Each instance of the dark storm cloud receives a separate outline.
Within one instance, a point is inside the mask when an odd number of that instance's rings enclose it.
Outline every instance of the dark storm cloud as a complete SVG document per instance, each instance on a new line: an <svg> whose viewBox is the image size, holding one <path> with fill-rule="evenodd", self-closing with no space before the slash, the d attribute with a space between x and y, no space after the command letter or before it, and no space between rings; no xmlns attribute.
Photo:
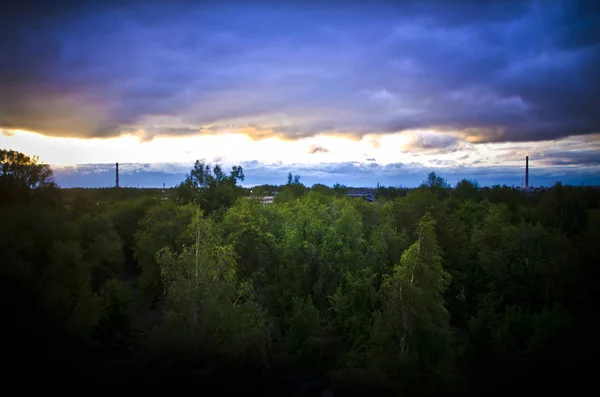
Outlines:
<svg viewBox="0 0 600 397"><path fill-rule="evenodd" d="M460 139L456 136L422 132L414 135L410 142L408 144L406 148L407 151L415 151L440 152L451 151L457 148L460 143Z"/></svg>
<svg viewBox="0 0 600 397"><path fill-rule="evenodd" d="M26 2L0 17L0 127L31 130L54 136L108 137L134 131L143 139L204 133L204 126L227 124L231 130L256 125L256 140L272 135L295 139L322 133L362 134L385 133L419 128L454 131L444 139L414 141L413 150L445 150L458 144L457 139L473 142L547 140L577 134L600 132L600 101L596 93L600 80L600 11L592 2L533 2L517 1L460 2L450 5L445 2L351 3L288 3L276 6L270 2L250 4L198 5L191 2L51 2ZM177 121L156 127L150 118L169 116Z"/></svg>
<svg viewBox="0 0 600 397"><path fill-rule="evenodd" d="M534 157L533 160L538 159L542 162L549 165L581 165L600 166L600 152L596 150L562 151L558 150L544 153L544 155Z"/></svg>

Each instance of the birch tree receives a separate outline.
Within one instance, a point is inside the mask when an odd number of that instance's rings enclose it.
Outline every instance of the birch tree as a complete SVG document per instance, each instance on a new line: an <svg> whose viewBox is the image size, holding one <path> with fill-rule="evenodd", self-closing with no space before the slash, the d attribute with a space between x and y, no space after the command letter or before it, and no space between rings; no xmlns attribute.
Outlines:
<svg viewBox="0 0 600 397"><path fill-rule="evenodd" d="M403 254L399 264L394 269L393 274L384 279L380 291L382 302L382 310L376 314L371 336L370 366L392 375L402 375L417 381L421 378L436 375L446 367L450 331L449 326L449 314L445 306L443 294L449 284L450 275L443 269L440 250L435 237L435 222L428 212L419 222L417 229L417 239Z"/></svg>

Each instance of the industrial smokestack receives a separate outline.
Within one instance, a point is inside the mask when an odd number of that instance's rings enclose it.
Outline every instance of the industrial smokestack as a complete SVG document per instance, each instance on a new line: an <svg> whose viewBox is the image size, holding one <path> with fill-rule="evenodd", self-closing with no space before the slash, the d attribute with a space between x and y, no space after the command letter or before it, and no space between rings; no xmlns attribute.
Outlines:
<svg viewBox="0 0 600 397"><path fill-rule="evenodd" d="M118 189L119 185L119 165L117 161L116 166L116 186Z"/></svg>
<svg viewBox="0 0 600 397"><path fill-rule="evenodd" d="M526 156L526 164L525 181L525 187L528 188L529 186L529 168L528 164L529 160L528 161L528 156Z"/></svg>

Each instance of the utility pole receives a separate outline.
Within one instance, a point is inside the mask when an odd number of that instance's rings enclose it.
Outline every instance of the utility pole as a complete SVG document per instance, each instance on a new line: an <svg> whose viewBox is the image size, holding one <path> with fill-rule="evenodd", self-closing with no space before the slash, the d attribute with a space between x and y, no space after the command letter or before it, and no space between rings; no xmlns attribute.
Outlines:
<svg viewBox="0 0 600 397"><path fill-rule="evenodd" d="M116 166L116 188L119 188L119 165L117 161Z"/></svg>

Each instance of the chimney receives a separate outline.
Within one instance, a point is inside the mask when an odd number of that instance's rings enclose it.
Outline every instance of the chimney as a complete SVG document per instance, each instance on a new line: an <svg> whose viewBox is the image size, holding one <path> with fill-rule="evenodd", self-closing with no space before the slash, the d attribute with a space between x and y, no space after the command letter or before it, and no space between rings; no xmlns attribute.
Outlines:
<svg viewBox="0 0 600 397"><path fill-rule="evenodd" d="M118 189L119 185L119 165L117 161L116 166L116 186Z"/></svg>
<svg viewBox="0 0 600 397"><path fill-rule="evenodd" d="M528 188L529 186L529 167L528 162L529 164L528 156L526 156L526 164L525 181L525 188Z"/></svg>

